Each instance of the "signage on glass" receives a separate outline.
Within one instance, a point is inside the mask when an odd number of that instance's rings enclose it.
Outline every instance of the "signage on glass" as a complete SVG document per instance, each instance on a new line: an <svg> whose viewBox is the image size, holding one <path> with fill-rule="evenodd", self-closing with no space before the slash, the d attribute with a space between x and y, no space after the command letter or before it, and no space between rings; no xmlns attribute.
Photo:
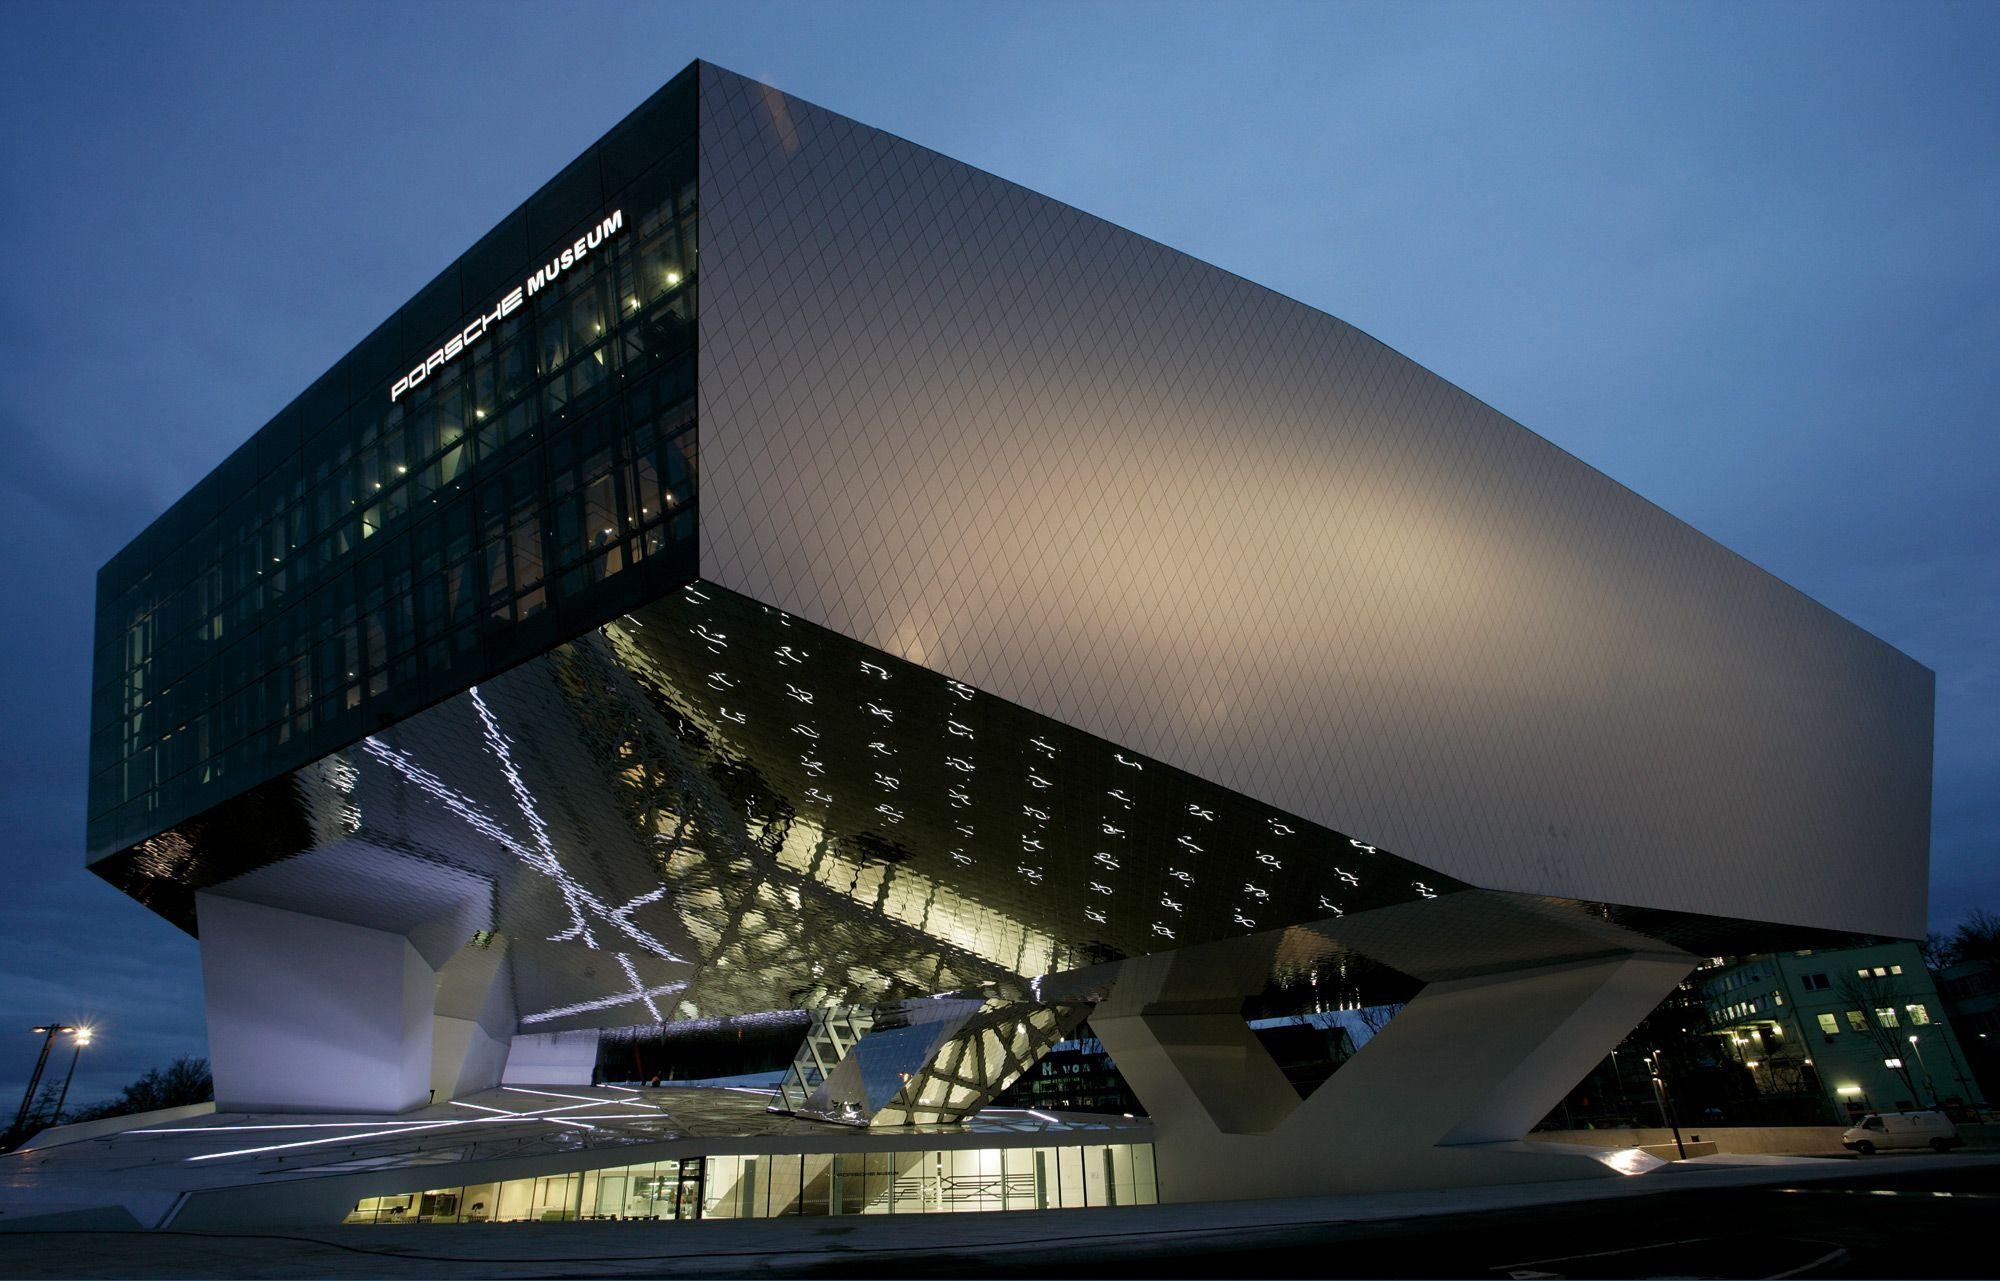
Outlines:
<svg viewBox="0 0 2000 1281"><path fill-rule="evenodd" d="M484 338L491 327L517 311L529 297L552 285L565 272L573 268L623 227L622 208L605 217L598 225L565 247L524 281L501 298L490 311L476 317L393 384L391 394L392 402Z"/></svg>

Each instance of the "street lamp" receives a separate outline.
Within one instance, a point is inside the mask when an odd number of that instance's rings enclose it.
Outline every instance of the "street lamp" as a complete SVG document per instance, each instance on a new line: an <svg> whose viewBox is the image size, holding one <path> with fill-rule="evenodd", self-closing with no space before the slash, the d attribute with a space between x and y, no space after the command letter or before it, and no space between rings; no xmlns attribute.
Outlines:
<svg viewBox="0 0 2000 1281"><path fill-rule="evenodd" d="M1687 1156L1677 1120L1671 1109L1662 1070L1662 1052L1655 1049L1646 1061L1651 1073L1651 1083L1654 1089L1663 1121L1670 1127L1675 1141L1678 1157L1684 1160Z"/></svg>
<svg viewBox="0 0 2000 1281"><path fill-rule="evenodd" d="M1934 1083L1924 1059L1919 1042L1919 1038L1916 1034L1912 1034L1907 1038L1914 1050L1919 1061L1920 1069L1924 1076L1925 1083L1931 1093L1934 1108L1940 1106Z"/></svg>
<svg viewBox="0 0 2000 1281"><path fill-rule="evenodd" d="M26 1126L32 1101L48 1059L51 1048L57 1036L62 1033L76 1031L75 1027L53 1022L34 1027L33 1032L44 1037L36 1065L31 1075L14 1123L9 1132L10 1137L20 1134Z"/></svg>
<svg viewBox="0 0 2000 1281"><path fill-rule="evenodd" d="M1614 1048L1610 1053L1610 1062L1612 1066L1618 1094L1619 1110L1621 1114L1629 1104L1629 1100L1623 1080L1618 1061L1618 1050Z"/></svg>
<svg viewBox="0 0 2000 1281"><path fill-rule="evenodd" d="M91 1044L94 1036L93 1030L87 1026L74 1028L72 1061L67 1072L51 1123L59 1125L67 1097L82 1049Z"/></svg>

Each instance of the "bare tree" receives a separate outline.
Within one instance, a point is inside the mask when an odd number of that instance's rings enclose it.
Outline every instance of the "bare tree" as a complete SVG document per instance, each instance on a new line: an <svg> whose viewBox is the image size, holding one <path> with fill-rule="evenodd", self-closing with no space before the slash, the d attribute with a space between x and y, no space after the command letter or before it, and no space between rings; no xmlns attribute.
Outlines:
<svg viewBox="0 0 2000 1281"><path fill-rule="evenodd" d="M167 1067L150 1069L139 1079L126 1086L118 1097L94 1105L67 1109L72 1122L150 1111L210 1101L215 1097L208 1060L183 1055Z"/></svg>
<svg viewBox="0 0 2000 1281"><path fill-rule="evenodd" d="M1356 1012L1356 1017L1367 1030L1371 1039L1382 1031L1388 1024L1404 1007L1405 1003L1396 1002L1380 1005L1366 1006Z"/></svg>
<svg viewBox="0 0 2000 1281"><path fill-rule="evenodd" d="M1960 924L1949 942L1950 962L2000 961L2000 916L1983 908L1973 910Z"/></svg>
<svg viewBox="0 0 2000 1281"><path fill-rule="evenodd" d="M1928 933L1919 945L1924 965L1935 976L1947 966L1956 962L1953 940L1949 937L1934 931Z"/></svg>
<svg viewBox="0 0 2000 1281"><path fill-rule="evenodd" d="M1880 1052L1885 1064L1899 1072L1910 1091L1912 1101L1921 1104L1922 1097L1907 1061L1909 1049L1900 1028L1884 1024L1877 1011L1888 1007L1893 1012L1896 995L1891 984L1883 980L1874 980L1866 984L1855 975L1843 974L1838 986L1843 1002L1849 1007L1845 1030L1866 1037ZM1851 1016L1857 1009L1860 1015L1858 1028Z"/></svg>

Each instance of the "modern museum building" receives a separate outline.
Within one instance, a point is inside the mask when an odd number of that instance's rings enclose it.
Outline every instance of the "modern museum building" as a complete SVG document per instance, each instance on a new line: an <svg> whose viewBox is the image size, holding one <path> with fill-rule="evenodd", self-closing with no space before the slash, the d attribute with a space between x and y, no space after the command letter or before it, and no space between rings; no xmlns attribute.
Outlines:
<svg viewBox="0 0 2000 1281"><path fill-rule="evenodd" d="M88 841L91 870L200 940L216 1107L36 1139L50 1179L96 1188L142 1225L733 1217L1111 1205L1626 1176L1647 1160L1525 1137L1572 1086L1706 957L1923 934L1934 677L1922 666L1440 378L1337 319L1031 191L704 62L686 69L453 262L105 566L98 582ZM606 1054L681 1036L790 1038L777 1088L658 1088L653 1067L608 1072ZM1086 1025L1143 1106L1134 1116L1000 1107L1003 1090ZM1359 1048L1309 1090L1279 1071L1252 1018L1370 1012Z"/></svg>

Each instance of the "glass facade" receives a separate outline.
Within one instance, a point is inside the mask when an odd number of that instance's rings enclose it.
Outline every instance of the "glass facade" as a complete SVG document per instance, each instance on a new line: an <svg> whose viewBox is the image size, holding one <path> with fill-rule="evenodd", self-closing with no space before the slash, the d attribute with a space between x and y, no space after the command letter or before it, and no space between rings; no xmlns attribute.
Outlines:
<svg viewBox="0 0 2000 1281"><path fill-rule="evenodd" d="M1150 952L1461 892L1463 887L1359 839L1320 827L712 584L687 583L468 691L141 844L120 885L170 919L192 916L195 891L257 867L315 850L385 897L411 855L491 885L491 926L526 974L563 973L562 989L522 988L523 1027L546 1031L752 1014L792 1005L821 1009L984 990L996 1000L1061 1005L1069 995L1029 992L1022 980ZM1319 934L1291 942L1268 1015L1407 999L1413 982ZM1018 1029L997 1009L993 1050L903 1067L938 1091L908 1098L954 1108L1021 1067L1004 1065ZM643 982L604 952L624 949Z"/></svg>
<svg viewBox="0 0 2000 1281"><path fill-rule="evenodd" d="M120 553L99 575L88 845L96 861L610 619L695 573L694 311L698 280L693 71L677 78L501 224Z"/></svg>
<svg viewBox="0 0 2000 1281"><path fill-rule="evenodd" d="M344 1219L347 1224L468 1223L728 1219L877 1214L910 1214L1147 1205L1157 1202L1157 1180L1151 1143L1004 1148L737 1155L666 1161L366 1198Z"/></svg>

